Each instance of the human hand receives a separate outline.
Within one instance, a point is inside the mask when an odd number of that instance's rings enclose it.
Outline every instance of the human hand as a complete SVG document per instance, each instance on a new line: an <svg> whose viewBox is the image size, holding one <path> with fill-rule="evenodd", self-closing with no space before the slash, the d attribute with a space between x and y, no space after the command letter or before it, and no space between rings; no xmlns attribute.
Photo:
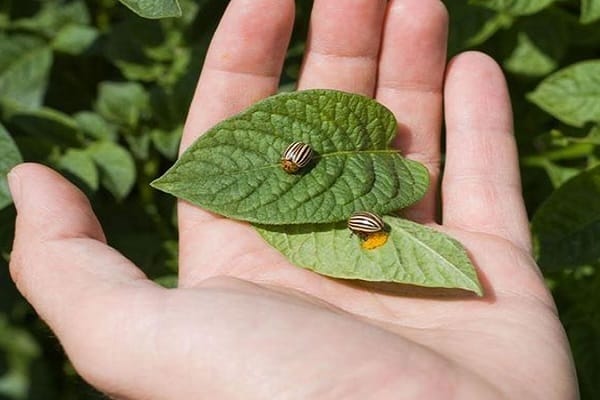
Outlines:
<svg viewBox="0 0 600 400"><path fill-rule="evenodd" d="M104 234L85 197L62 177L39 165L24 164L14 169L9 178L18 213L11 273L18 287L57 335L77 370L93 385L116 398L141 399L389 398L572 399L578 395L569 348L552 300L533 261L526 214L523 205L508 95L501 71L491 59L479 53L464 53L445 66L447 15L440 1L434 0L328 0L315 0L310 38L298 88L333 88L372 96L392 110L400 123L397 145L407 157L423 162L431 173L432 187L425 199L407 212L412 219L434 226L460 240L468 250L484 285L485 297L441 297L396 286L385 289L327 278L295 267L267 245L249 225L219 217L182 202L179 207L180 245L179 289L166 290L152 283L129 261L106 245ZM293 0L232 0L212 43L186 124L182 147L188 146L200 132L276 91L293 20ZM440 186L439 177L442 97L447 131L445 172ZM442 225L435 224L437 188L441 187Z"/></svg>

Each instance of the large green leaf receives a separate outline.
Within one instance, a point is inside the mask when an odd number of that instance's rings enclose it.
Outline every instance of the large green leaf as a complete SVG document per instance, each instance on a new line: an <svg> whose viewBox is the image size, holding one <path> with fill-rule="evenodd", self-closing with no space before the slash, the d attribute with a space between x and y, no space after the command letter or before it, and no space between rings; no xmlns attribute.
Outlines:
<svg viewBox="0 0 600 400"><path fill-rule="evenodd" d="M497 11L516 16L533 14L542 10L551 4L556 0L470 0L470 3L483 6Z"/></svg>
<svg viewBox="0 0 600 400"><path fill-rule="evenodd" d="M600 18L600 0L581 0L581 14L580 21L585 24L588 24L594 22Z"/></svg>
<svg viewBox="0 0 600 400"><path fill-rule="evenodd" d="M29 108L35 108L40 106L46 89L49 72L52 64L52 50L42 41L32 36L12 36L0 37L0 100Z"/></svg>
<svg viewBox="0 0 600 400"><path fill-rule="evenodd" d="M282 253L295 265L312 270L324 275L339 278L403 283L427 287L458 288L469 290L481 295L482 290L475 270L462 246L455 240L433 229L407 220L387 216L383 219L389 227L389 239L383 246L370 250L362 249L359 237L351 236L344 223L283 226L256 226L259 232L267 242Z"/></svg>
<svg viewBox="0 0 600 400"><path fill-rule="evenodd" d="M591 60L572 65L553 74L540 83L536 89L528 95L528 98L540 107L565 123L579 127L588 122L600 121L600 60Z"/></svg>
<svg viewBox="0 0 600 400"><path fill-rule="evenodd" d="M576 176L559 187L540 207L535 214L532 221L532 230L535 238L536 252L540 265L547 268L576 266L596 261L600 258L600 198L600 165Z"/></svg>
<svg viewBox="0 0 600 400"><path fill-rule="evenodd" d="M177 0L119 0L125 5L137 14L143 17L155 19L156 18L177 17L181 16L181 9Z"/></svg>
<svg viewBox="0 0 600 400"><path fill-rule="evenodd" d="M419 163L405 159L388 146L396 134L397 124L393 114L383 106L363 96L330 90L309 90L309 91L279 94L256 104L246 111L218 124L193 143L167 173L153 182L153 186L209 210L229 217L261 223L278 224L319 223L345 220L353 212L364 209L383 214L409 205L419 200L427 190L428 176L426 168ZM287 174L280 166L279 159L289 143L300 141L310 144L316 153L314 161L306 170L296 174Z"/></svg>
<svg viewBox="0 0 600 400"><path fill-rule="evenodd" d="M17 147L9 134L0 123L0 210L12 202L6 179L7 173L16 165L23 161L22 160L20 153Z"/></svg>
<svg viewBox="0 0 600 400"><path fill-rule="evenodd" d="M131 155L122 147L112 142L98 142L91 146L86 150L99 168L101 181L103 186L112 193L117 200L121 200L126 197L132 188L136 178L136 170L134 161Z"/></svg>

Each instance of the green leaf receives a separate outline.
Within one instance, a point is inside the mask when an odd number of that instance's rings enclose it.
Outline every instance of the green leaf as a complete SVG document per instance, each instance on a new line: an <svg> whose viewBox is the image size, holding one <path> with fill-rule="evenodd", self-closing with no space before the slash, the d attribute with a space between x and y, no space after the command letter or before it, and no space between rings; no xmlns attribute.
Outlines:
<svg viewBox="0 0 600 400"><path fill-rule="evenodd" d="M166 131L158 129L151 131L150 135L152 142L154 146L162 155L171 160L173 160L176 158L182 133L183 126L179 126L172 131Z"/></svg>
<svg viewBox="0 0 600 400"><path fill-rule="evenodd" d="M544 12L524 20L516 25L517 32L516 45L509 56L504 61L504 67L511 72L527 76L544 76L556 69L567 48L569 36L565 20L560 14ZM551 30L547 29L550 24Z"/></svg>
<svg viewBox="0 0 600 400"><path fill-rule="evenodd" d="M310 90L301 92L278 94L254 105L244 112L216 125L190 146L167 173L152 183L154 187L212 211L230 217L259 223L286 224L334 222L344 220L357 210L368 210L382 214L405 207L419 200L428 188L428 172L422 164L401 157L396 150L390 148L390 143L396 135L397 123L392 113L382 105L368 98L358 95L329 90ZM312 163L299 174L288 174L281 168L279 160L286 147L294 141L300 141L311 145L316 154Z"/></svg>
<svg viewBox="0 0 600 400"><path fill-rule="evenodd" d="M52 63L52 51L44 42L36 38L28 36L16 36L0 37L0 101L7 102L30 108L36 108L40 106L46 89L49 74Z"/></svg>
<svg viewBox="0 0 600 400"><path fill-rule="evenodd" d="M119 0L125 5L137 14L145 18L152 18L150 19L173 17L177 17L181 16L181 9L177 0Z"/></svg>
<svg viewBox="0 0 600 400"><path fill-rule="evenodd" d="M455 240L431 228L407 220L386 216L383 221L389 226L389 239L383 246L370 250L362 249L359 237L350 235L345 223L327 224L273 226L261 225L256 228L266 241L283 254L295 265L312 270L321 274L337 278L401 283L428 287L461 288L482 295L482 289L475 270L462 246Z"/></svg>
<svg viewBox="0 0 600 400"><path fill-rule="evenodd" d="M44 107L34 110L14 111L9 120L11 124L17 127L27 134L60 144L77 145L81 143L81 137L79 128L75 120L68 115L54 109Z"/></svg>
<svg viewBox="0 0 600 400"><path fill-rule="evenodd" d="M69 24L61 29L54 38L52 42L52 46L55 50L72 55L79 55L88 49L99 36L99 32L94 28L89 26L73 24Z"/></svg>
<svg viewBox="0 0 600 400"><path fill-rule="evenodd" d="M9 134L4 127L0 123L0 209L1 209L12 203L10 193L6 179L8 172L16 165L22 162L22 159L19 150Z"/></svg>
<svg viewBox="0 0 600 400"><path fill-rule="evenodd" d="M128 195L132 188L136 178L136 170L134 161L129 152L122 147L112 142L100 142L92 145L86 149L98 167L101 173L100 177L103 186L112 193L117 200L122 200Z"/></svg>
<svg viewBox="0 0 600 400"><path fill-rule="evenodd" d="M99 87L99 93L96 108L99 114L109 121L135 128L141 119L146 117L150 108L150 102L148 94L142 85L132 82L121 83L111 82L102 82Z"/></svg>
<svg viewBox="0 0 600 400"><path fill-rule="evenodd" d="M533 92L529 93L528 98L541 108L560 120L568 124L581 127L588 122L600 122L600 60L591 60L571 65L551 75L539 84Z"/></svg>
<svg viewBox="0 0 600 400"><path fill-rule="evenodd" d="M467 0L446 0L445 3L449 13L450 21L448 45L448 52L451 56L464 50L478 45L484 42L502 27L507 27L512 22L511 18L484 8L469 5Z"/></svg>
<svg viewBox="0 0 600 400"><path fill-rule="evenodd" d="M561 166L547 160L544 164L544 168L554 188L557 188L572 178L580 172L580 170L576 168L566 167Z"/></svg>
<svg viewBox="0 0 600 400"><path fill-rule="evenodd" d="M515 16L528 15L536 13L547 7L555 1L553 0L470 0L471 4L479 5L504 13Z"/></svg>
<svg viewBox="0 0 600 400"><path fill-rule="evenodd" d="M535 241L536 253L540 265L545 268L568 267L576 266L597 261L600 257L600 204L600 165L581 173L561 186L539 207L532 220L532 229Z"/></svg>
<svg viewBox="0 0 600 400"><path fill-rule="evenodd" d="M73 116L83 133L89 137L95 139L113 141L117 139L117 127L114 125L108 122L98 114L88 111L82 111Z"/></svg>
<svg viewBox="0 0 600 400"><path fill-rule="evenodd" d="M58 166L61 170L69 175L78 183L82 184L88 189L95 191L98 189L99 181L99 176L97 167L88 151L79 149L70 149L58 160Z"/></svg>
<svg viewBox="0 0 600 400"><path fill-rule="evenodd" d="M104 52L107 58L118 67L128 80L156 81L165 73L165 67L162 62L157 62L150 57L148 53L149 49L160 47L165 44L166 38L166 34L164 28L157 21L153 21L136 18L129 18L115 26L107 36L104 48ZM171 58L174 59L174 53Z"/></svg>
<svg viewBox="0 0 600 400"><path fill-rule="evenodd" d="M581 13L580 20L582 24L588 24L594 22L600 18L600 0L581 0Z"/></svg>
<svg viewBox="0 0 600 400"><path fill-rule="evenodd" d="M44 0L41 4L41 10L31 17L17 19L12 24L12 29L31 31L39 34L42 36L52 38L64 27L69 24L85 25L89 25L90 21L90 17L88 9L84 1L80 0L70 1L69 2L57 0Z"/></svg>

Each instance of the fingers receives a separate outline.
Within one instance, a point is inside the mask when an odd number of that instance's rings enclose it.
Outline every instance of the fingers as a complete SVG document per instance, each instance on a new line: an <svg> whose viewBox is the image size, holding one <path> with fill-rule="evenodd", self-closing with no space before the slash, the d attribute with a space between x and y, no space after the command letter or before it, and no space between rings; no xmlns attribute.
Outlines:
<svg viewBox="0 0 600 400"><path fill-rule="evenodd" d="M218 122L239 112L261 99L275 93L277 89L280 75L293 25L295 4L293 0L232 0L227 9L212 40L192 103L184 131L181 148L184 149L203 132ZM208 262L218 266L219 262L215 258L207 259L206 254L215 254L210 238L212 224L218 219L214 215L199 209L185 202L180 201L178 211L180 235L179 283L184 285L188 282L197 281L199 275L206 277L201 271ZM237 222L221 220L223 225L230 225L230 229L249 230ZM222 251L218 253L224 259L236 256Z"/></svg>
<svg viewBox="0 0 600 400"><path fill-rule="evenodd" d="M482 53L468 52L456 57L448 66L445 89L445 105L447 136L446 162L442 188L444 225L501 236L528 251L531 247L527 216L522 198L517 150L513 132L510 99L501 69L492 59Z"/></svg>
<svg viewBox="0 0 600 400"><path fill-rule="evenodd" d="M430 189L425 198L418 204L405 211L407 216L421 222L431 222L435 215L436 193L440 162L440 133L442 117L442 89L446 59L448 16L443 4L438 0L393 0L388 3L379 67L379 75L376 92L377 100L388 107L395 115L399 124L399 131L396 145L406 157L425 163L429 170L431 179Z"/></svg>
<svg viewBox="0 0 600 400"><path fill-rule="evenodd" d="M376 82L377 70L377 59L379 51L382 25L386 0L315 0L311 17L310 30L305 57L298 85L298 89L321 88L335 89L372 96Z"/></svg>

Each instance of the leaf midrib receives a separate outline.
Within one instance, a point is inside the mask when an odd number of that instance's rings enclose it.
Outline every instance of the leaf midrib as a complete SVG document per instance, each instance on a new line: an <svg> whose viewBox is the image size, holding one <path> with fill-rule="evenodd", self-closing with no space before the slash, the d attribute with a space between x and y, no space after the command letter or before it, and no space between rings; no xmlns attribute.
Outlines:
<svg viewBox="0 0 600 400"><path fill-rule="evenodd" d="M359 154L397 154L400 158L402 162L405 162L406 160L400 156L400 152L397 150L393 150L387 149L385 150L379 150L357 151L346 151L331 153L327 153L320 156L315 157L314 160L325 158L330 158L338 156L344 157ZM205 175L211 177L215 176L224 177L241 176L253 172L277 168L277 169L281 168L280 163L275 163L271 164L250 168L243 170L241 169L238 171L230 173L220 173L213 175Z"/></svg>
<svg viewBox="0 0 600 400"><path fill-rule="evenodd" d="M466 274L461 269L457 267L440 254L425 243L420 240L411 233L404 228L398 225L394 225L392 229L397 229L401 231L406 234L408 238L413 240L415 243L425 249L428 253L432 254L437 258L441 260L443 264L449 265L452 269L456 271L462 276L467 279L470 284L473 285L473 279ZM479 290L476 284L474 286L473 286Z"/></svg>

